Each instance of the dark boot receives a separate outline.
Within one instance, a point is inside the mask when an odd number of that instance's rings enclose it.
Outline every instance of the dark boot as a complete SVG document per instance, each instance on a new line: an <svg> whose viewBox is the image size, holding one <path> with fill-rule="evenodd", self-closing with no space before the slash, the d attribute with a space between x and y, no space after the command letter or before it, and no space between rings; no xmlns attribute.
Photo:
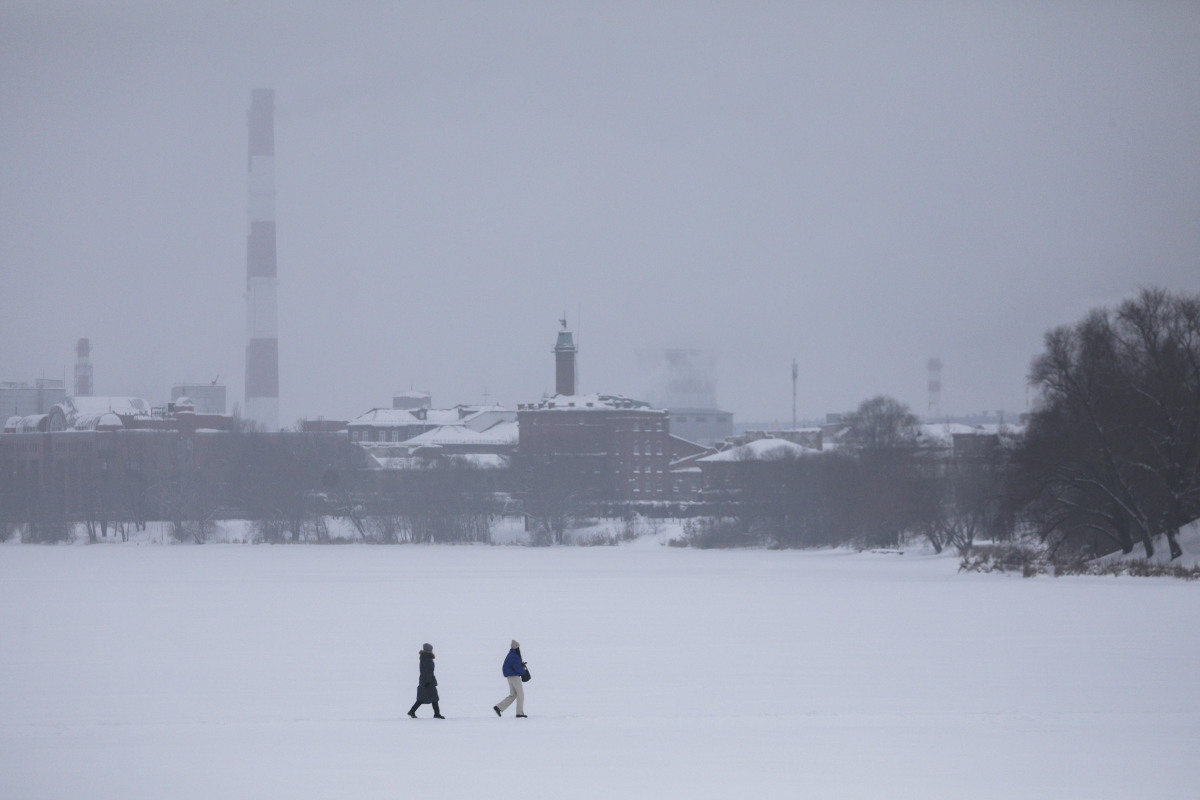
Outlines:
<svg viewBox="0 0 1200 800"><path fill-rule="evenodd" d="M418 702L413 705L407 713L408 716L412 718L417 718L415 713L421 704Z"/></svg>
<svg viewBox="0 0 1200 800"><path fill-rule="evenodd" d="M434 712L434 719L444 719L445 717L441 715L438 703L434 702L432 705Z"/></svg>
<svg viewBox="0 0 1200 800"><path fill-rule="evenodd" d="M493 707L493 709L497 715L498 717L503 715L501 711L498 706L498 705Z"/></svg>

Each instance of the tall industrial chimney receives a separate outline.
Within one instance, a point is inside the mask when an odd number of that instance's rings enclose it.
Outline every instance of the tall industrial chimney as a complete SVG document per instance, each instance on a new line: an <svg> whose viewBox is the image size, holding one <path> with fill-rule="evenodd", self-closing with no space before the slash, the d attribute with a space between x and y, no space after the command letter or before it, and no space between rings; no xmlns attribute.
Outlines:
<svg viewBox="0 0 1200 800"><path fill-rule="evenodd" d="M941 406L942 372L943 365L940 359L935 357L927 360L928 380L928 404L927 411L928 419L933 421L940 416Z"/></svg>
<svg viewBox="0 0 1200 800"><path fill-rule="evenodd" d="M565 315L560 321L562 328L558 334L556 345L553 349L556 362L556 395L573 396L576 391L576 354L578 349L574 342L572 333L567 330L567 322Z"/></svg>
<svg viewBox="0 0 1200 800"><path fill-rule="evenodd" d="M90 339L82 338L77 341L76 351L77 359L74 369L74 396L79 397L91 396L93 392L93 369L90 360Z"/></svg>
<svg viewBox="0 0 1200 800"><path fill-rule="evenodd" d="M274 170L274 89L253 89L249 114L248 202L247 277L246 299L247 325L245 396L245 417L269 431L279 430L276 240Z"/></svg>

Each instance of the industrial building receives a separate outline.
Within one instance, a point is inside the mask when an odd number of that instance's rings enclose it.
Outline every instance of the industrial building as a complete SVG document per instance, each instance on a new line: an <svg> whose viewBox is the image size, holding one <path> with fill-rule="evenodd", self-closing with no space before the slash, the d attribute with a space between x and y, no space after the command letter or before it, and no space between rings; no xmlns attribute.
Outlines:
<svg viewBox="0 0 1200 800"><path fill-rule="evenodd" d="M214 381L207 384L190 383L176 384L171 389L171 403L177 403L182 399L189 400L197 413L206 414L225 414L227 406L226 401L226 387Z"/></svg>
<svg viewBox="0 0 1200 800"><path fill-rule="evenodd" d="M11 417L22 417L47 413L52 406L64 400L66 396L63 379L55 379L37 378L33 384L22 382L0 382L0 419L7 419Z"/></svg>

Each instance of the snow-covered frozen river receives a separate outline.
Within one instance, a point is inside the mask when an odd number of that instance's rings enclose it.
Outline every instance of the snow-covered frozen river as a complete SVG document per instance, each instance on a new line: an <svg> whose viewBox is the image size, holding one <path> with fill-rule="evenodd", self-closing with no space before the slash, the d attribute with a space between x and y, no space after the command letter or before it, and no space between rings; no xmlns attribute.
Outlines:
<svg viewBox="0 0 1200 800"><path fill-rule="evenodd" d="M1167 579L958 575L953 557L836 552L696 551L662 547L649 539L614 548L395 546L0 546L0 798L456 798L773 797L856 798L1195 798L1200 733L1200 586ZM507 693L499 665L515 637L534 675L527 687L527 719L497 718L490 708ZM434 645L445 722L403 716L415 695L418 649L424 641Z"/></svg>

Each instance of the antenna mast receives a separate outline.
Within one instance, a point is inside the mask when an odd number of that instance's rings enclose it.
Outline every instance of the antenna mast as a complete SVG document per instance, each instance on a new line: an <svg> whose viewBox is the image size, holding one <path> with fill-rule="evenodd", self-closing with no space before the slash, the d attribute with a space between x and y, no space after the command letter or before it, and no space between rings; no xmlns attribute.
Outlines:
<svg viewBox="0 0 1200 800"><path fill-rule="evenodd" d="M797 426L796 411L797 383L798 375L798 365L796 359L793 357L792 370L792 431L796 430Z"/></svg>

